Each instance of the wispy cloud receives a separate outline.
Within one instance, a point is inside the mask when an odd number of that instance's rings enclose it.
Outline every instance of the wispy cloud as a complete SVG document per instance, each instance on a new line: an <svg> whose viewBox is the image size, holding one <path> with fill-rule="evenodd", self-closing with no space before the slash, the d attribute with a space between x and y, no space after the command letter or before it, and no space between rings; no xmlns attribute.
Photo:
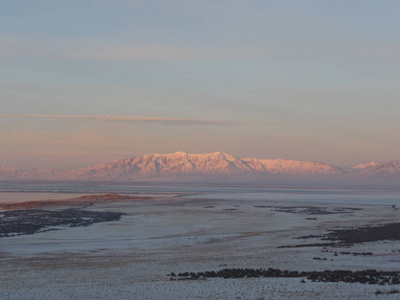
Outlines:
<svg viewBox="0 0 400 300"><path fill-rule="evenodd" d="M323 60L342 59L359 60L381 62L399 63L399 57L400 45L395 42L389 42L378 44L356 42L352 43L326 43L318 47L310 48L308 44L295 47L287 47L271 44L267 46L257 43L227 46L218 45L210 46L186 45L162 43L158 44L148 44L140 42L134 43L124 43L120 42L108 43L101 40L86 40L78 38L47 38L35 39L25 36L9 36L0 34L0 56L26 56L97 60L104 61L121 61L155 59L188 60L218 60L222 59L231 60L242 59L246 60L263 57L267 57L275 59L313 59L317 58Z"/></svg>
<svg viewBox="0 0 400 300"><path fill-rule="evenodd" d="M216 126L227 126L237 124L243 124L243 122L233 121L209 120L192 119L178 118L169 118L147 117L121 116L91 116L69 115L56 115L34 114L0 114L0 117L13 118L34 118L51 119L55 120L59 119L68 120L82 120L89 121L112 122L137 123L149 124L172 125L178 126L185 125L183 126L193 125Z"/></svg>
<svg viewBox="0 0 400 300"><path fill-rule="evenodd" d="M258 57L264 54L262 50L255 47L228 47L206 48L182 47L164 45L150 46L108 46L96 47L96 49L82 49L75 51L68 51L63 55L73 58L97 59L102 60L119 60L142 59L203 59L207 60L220 59L234 59Z"/></svg>
<svg viewBox="0 0 400 300"><path fill-rule="evenodd" d="M51 91L51 89L50 88L46 88L39 86L32 85L21 83L14 83L4 82L0 82L0 89L5 90L17 91L21 91L46 92Z"/></svg>
<svg viewBox="0 0 400 300"><path fill-rule="evenodd" d="M162 59L170 59L183 60L192 59L203 60L226 59L251 59L255 57L261 57L272 50L253 46L209 47L201 47L160 44L152 45L140 44L111 44L100 41L91 41L91 43L80 39L41 39L37 40L27 37L13 37L0 35L0 56L19 56L28 55L44 57L58 57L76 59L111 60Z"/></svg>

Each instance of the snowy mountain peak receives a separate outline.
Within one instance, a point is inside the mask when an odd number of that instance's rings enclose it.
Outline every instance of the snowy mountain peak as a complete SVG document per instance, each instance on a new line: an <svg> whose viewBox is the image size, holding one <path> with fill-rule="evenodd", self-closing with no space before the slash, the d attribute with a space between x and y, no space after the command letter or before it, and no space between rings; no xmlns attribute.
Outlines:
<svg viewBox="0 0 400 300"><path fill-rule="evenodd" d="M173 155L179 155L180 156L187 155L187 153L180 151L176 151L178 152L173 153Z"/></svg>
<svg viewBox="0 0 400 300"><path fill-rule="evenodd" d="M363 163L350 167L350 169L363 169L371 167L374 167L378 165L376 162L372 161L368 163Z"/></svg>
<svg viewBox="0 0 400 300"><path fill-rule="evenodd" d="M287 176L301 176L299 175L313 176L318 174L331 175L336 175L340 172L337 168L320 163L278 160L242 159L220 151L211 153L201 154L188 154L181 151L169 154L148 154L103 164L99 164L94 166L64 173L62 177L71 180L135 180L137 179L176 176L201 175L233 175L256 174L267 174Z"/></svg>
<svg viewBox="0 0 400 300"><path fill-rule="evenodd" d="M353 180L362 180L400 183L400 161L392 161L388 163L379 165L374 162L364 163L345 169L338 168L327 164L313 161L300 161L276 159L239 158L220 151L203 154L190 154L180 151L174 153L166 154L153 153L99 164L75 170L64 172L60 172L49 170L25 170L9 167L0 167L0 180L85 180L110 181L189 180L198 180L195 178L222 178L257 179L268 180L274 178L282 181L291 180L340 180L344 181Z"/></svg>
<svg viewBox="0 0 400 300"><path fill-rule="evenodd" d="M395 173L400 172L400 161L391 161L391 162L384 164L375 166L373 169L375 170L373 171L382 171L390 173Z"/></svg>

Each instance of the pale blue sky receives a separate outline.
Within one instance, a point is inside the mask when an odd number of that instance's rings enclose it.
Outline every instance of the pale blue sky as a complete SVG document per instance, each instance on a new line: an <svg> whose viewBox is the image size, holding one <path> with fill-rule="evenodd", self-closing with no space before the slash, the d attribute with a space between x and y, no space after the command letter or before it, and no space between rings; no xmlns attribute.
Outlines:
<svg viewBox="0 0 400 300"><path fill-rule="evenodd" d="M167 153L180 150L192 153L223 151L238 156L320 161L341 166L372 160L383 162L400 159L400 117L400 1L340 1L176 0L133 1L123 0L47 0L0 0L0 165L24 167L50 167L66 169L101 161L154 152ZM123 116L140 118L133 120L46 117L42 115L98 116ZM144 117L167 119L163 121L140 120ZM179 122L168 120L172 118L184 119ZM41 115L33 117L15 115Z"/></svg>

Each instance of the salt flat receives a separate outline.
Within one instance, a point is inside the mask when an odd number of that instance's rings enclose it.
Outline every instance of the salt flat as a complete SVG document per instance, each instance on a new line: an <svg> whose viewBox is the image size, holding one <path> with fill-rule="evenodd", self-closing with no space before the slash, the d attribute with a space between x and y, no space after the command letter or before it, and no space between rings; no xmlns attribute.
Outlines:
<svg viewBox="0 0 400 300"><path fill-rule="evenodd" d="M139 201L103 202L88 206L87 210L118 212L126 214L118 221L98 223L88 227L79 227L0 239L1 266L0 281L0 299L286 299L377 299L376 290L389 291L398 286L383 286L354 283L327 283L307 281L301 284L301 278L253 278L231 279L212 278L194 281L170 281L169 273L209 271L227 268L273 268L303 271L321 271L329 269L363 270L367 269L388 270L399 270L400 241L383 241L358 244L347 247L341 245L322 247L294 247L302 244L321 243L318 238L304 239L298 237L323 233L335 228L364 226L398 222L400 211L385 203L370 205L356 204L320 203L315 200L307 203L303 198L296 202L267 200L261 197L240 196L228 197L211 197L199 194L195 196L161 197ZM374 253L367 256L337 254L341 252ZM382 296L397 299L398 294ZM311 214L317 207L320 214Z"/></svg>

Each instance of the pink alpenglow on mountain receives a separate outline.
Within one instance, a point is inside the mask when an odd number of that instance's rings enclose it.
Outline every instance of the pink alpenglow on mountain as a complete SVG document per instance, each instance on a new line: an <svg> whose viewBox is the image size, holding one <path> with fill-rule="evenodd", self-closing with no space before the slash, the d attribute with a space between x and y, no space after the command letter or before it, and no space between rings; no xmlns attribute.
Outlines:
<svg viewBox="0 0 400 300"><path fill-rule="evenodd" d="M337 175L340 171L334 167L325 164L313 162L292 161L280 160L263 160L252 158L237 158L222 152L217 152L206 154L189 154L182 152L178 152L171 154L150 154L116 161L68 172L60 176L70 180L86 179L84 180L133 180L142 178L149 178L188 175L235 175L262 174L289 175L310 175L314 174Z"/></svg>
<svg viewBox="0 0 400 300"><path fill-rule="evenodd" d="M380 165L374 162L360 164L345 169L314 161L299 161L275 159L240 158L221 152L202 154L190 154L182 152L177 152L170 154L150 154L98 164L92 166L70 171L63 172L51 170L23 170L12 167L0 167L0 180L62 180L111 181L194 181L208 179L216 179L228 181L236 181L241 180L248 181L259 180L267 182L279 179L284 183L293 180L300 182L304 180L311 182L324 180L328 181L343 182L352 180L359 183L365 180L368 182L377 181L398 183L400 176L400 161L393 161L389 163Z"/></svg>
<svg viewBox="0 0 400 300"><path fill-rule="evenodd" d="M376 162L372 161L368 163L362 163L352 167L349 168L351 169L364 169L377 166L378 164Z"/></svg>

